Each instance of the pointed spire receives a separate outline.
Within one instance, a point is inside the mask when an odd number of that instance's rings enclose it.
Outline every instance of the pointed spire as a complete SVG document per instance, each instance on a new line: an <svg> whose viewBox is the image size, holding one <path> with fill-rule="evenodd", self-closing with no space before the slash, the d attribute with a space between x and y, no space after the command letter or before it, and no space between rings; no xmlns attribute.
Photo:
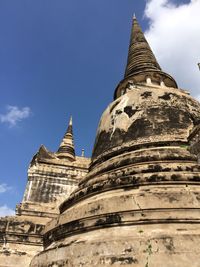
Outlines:
<svg viewBox="0 0 200 267"><path fill-rule="evenodd" d="M73 138L73 132L72 121L72 117L71 115L68 127L63 139L57 152L57 156L60 158L67 159L70 161L74 161L75 159L75 152Z"/></svg>
<svg viewBox="0 0 200 267"><path fill-rule="evenodd" d="M140 71L149 70L153 70L160 71L161 69L149 45L136 18L135 14L133 17L133 21L131 35L129 50L127 64L125 74L125 78L129 76L139 72Z"/></svg>
<svg viewBox="0 0 200 267"><path fill-rule="evenodd" d="M73 121L72 120L72 116L70 116L69 125L70 126L72 126Z"/></svg>
<svg viewBox="0 0 200 267"><path fill-rule="evenodd" d="M119 84L116 89L114 95L114 100L122 95L126 88L128 83L131 81L134 85L144 83L149 83L160 85L164 85L168 87L172 87L176 88L178 87L176 81L168 74L162 71L147 41L137 20L134 13L133 19L128 57L124 78Z"/></svg>

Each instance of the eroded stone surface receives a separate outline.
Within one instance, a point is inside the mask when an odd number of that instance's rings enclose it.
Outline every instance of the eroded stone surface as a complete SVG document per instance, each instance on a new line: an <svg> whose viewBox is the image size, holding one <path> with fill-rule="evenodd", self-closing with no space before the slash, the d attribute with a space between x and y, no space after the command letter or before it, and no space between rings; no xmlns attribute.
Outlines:
<svg viewBox="0 0 200 267"><path fill-rule="evenodd" d="M89 173L81 180L77 189L60 206L61 214L46 225L44 231L44 252L38 254L31 263L31 267L68 266L143 266L147 267L162 266L187 266L192 259L199 265L197 244L200 240L200 190L199 186L200 178L200 167L196 153L191 153L190 149L189 134L198 122L198 117L200 113L200 105L182 90L157 86L142 85L137 90L132 89L109 105L103 115L99 125L93 157ZM135 122L140 120L148 122L144 128L133 126ZM101 132L107 132L107 139L100 140ZM116 131L121 134L114 137ZM137 106L135 113L133 106ZM191 249L193 244L195 250ZM99 154L95 155L96 150Z"/></svg>
<svg viewBox="0 0 200 267"><path fill-rule="evenodd" d="M39 252L43 250L43 236L42 231L47 222L59 214L59 204L76 188L79 181L87 173L90 160L83 157L78 157L72 162L63 158L57 157L57 153L51 153L43 146L42 146L31 162L28 172L28 181L23 200L16 208L16 216L0 218L0 267L28 267L33 257Z"/></svg>
<svg viewBox="0 0 200 267"><path fill-rule="evenodd" d="M190 131L191 131L195 124L199 122L199 103L181 90L153 85L151 86L138 86L132 90L130 90L124 95L112 102L108 107L103 114L99 124L96 140L93 152L93 160L108 154L114 151L120 151L125 147L147 145L154 142L169 142L173 140L175 142L186 142Z"/></svg>
<svg viewBox="0 0 200 267"><path fill-rule="evenodd" d="M28 172L28 181L24 196L23 201L17 208L17 214L21 215L26 214L30 215L31 211L33 216L37 214L40 216L53 217L60 213L58 208L61 203L66 197L70 195L72 191L76 189L79 181L85 176L88 171L89 159L81 157L76 157L76 160L72 162L57 158L55 155L54 158L41 157L39 153L33 160L30 165Z"/></svg>
<svg viewBox="0 0 200 267"><path fill-rule="evenodd" d="M99 266L176 267L200 266L199 254L200 250L200 180L199 149L199 128L200 104L185 91L178 89L175 81L172 77L161 70L135 18L132 33L125 79L120 83L115 92L115 101L110 104L103 114L99 125L91 163L88 173L84 176L88 169L89 160L74 158L72 151L65 147L63 151L72 157L67 162L43 148L33 160L29 172L29 183L22 203L18 210L21 219L25 220L25 215L29 215L29 219L16 224L15 217L10 224L9 219L1 220L1 227L2 259L8 262L6 266L11 267L14 262L7 259L12 254L12 260L20 258L22 254L28 252L29 256L24 256L24 267L36 251L41 251L31 260L30 267L68 267L77 266L84 267ZM73 146L71 135L67 135L70 142L64 143ZM66 198L58 208L64 194ZM9 255L8 245L13 252ZM43 220L38 226L39 217ZM70 189L75 189L69 196ZM84 175L78 175L78 171ZM43 241L43 252L41 241Z"/></svg>
<svg viewBox="0 0 200 267"><path fill-rule="evenodd" d="M192 258L194 262L192 266L199 267L199 248L198 244L200 239L199 226L198 224L149 224L140 225L116 227L100 229L63 239L58 242L53 244L44 252L34 258L31 264L32 267L36 267L65 266L69 267L76 266L85 266L89 267L94 266L150 266L154 267L159 266L177 267L182 266L190 266Z"/></svg>

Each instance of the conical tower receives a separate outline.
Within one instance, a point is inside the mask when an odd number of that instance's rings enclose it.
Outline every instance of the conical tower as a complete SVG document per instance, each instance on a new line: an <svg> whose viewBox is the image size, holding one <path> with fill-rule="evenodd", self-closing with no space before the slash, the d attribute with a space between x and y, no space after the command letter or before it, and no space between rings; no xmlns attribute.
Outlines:
<svg viewBox="0 0 200 267"><path fill-rule="evenodd" d="M116 89L114 97L115 98L119 97L123 93L128 81L133 83L131 84L152 83L159 85L163 83L167 86L177 88L177 84L175 80L168 74L162 71L161 67L158 63L156 58L145 37L143 32L135 16L133 18L132 25L130 41L129 49L128 53L127 66L126 66L124 78Z"/></svg>
<svg viewBox="0 0 200 267"><path fill-rule="evenodd" d="M67 159L65 160L74 161L75 159L75 152L73 138L73 128L72 121L72 117L71 115L68 127L66 132L61 143L57 152L57 153L58 158Z"/></svg>
<svg viewBox="0 0 200 267"><path fill-rule="evenodd" d="M60 205L60 216L53 221L45 228L44 241L45 250L33 259L31 267L46 267L60 264L65 267L76 266L88 267L95 266L101 266L108 267L112 266L163 267L189 267L192 261L193 266L199 266L200 240L200 165L195 154L191 153L189 139L190 133L199 122L200 112L200 104L185 91L178 88L173 78L162 71L145 38L135 18L134 19L127 65L124 78L115 91L115 99L106 109L103 113L98 128L89 173L79 184L78 189L71 194L69 198Z"/></svg>
<svg viewBox="0 0 200 267"><path fill-rule="evenodd" d="M141 72L143 73L144 72L152 70L157 72L161 71L161 69L149 45L139 25L135 16L134 15L133 20L131 34L130 43L126 68L124 78L135 75Z"/></svg>

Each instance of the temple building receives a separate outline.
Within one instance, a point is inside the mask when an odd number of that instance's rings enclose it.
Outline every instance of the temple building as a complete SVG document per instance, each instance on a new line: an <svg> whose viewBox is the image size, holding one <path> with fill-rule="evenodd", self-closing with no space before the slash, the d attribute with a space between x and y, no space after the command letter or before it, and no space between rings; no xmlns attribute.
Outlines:
<svg viewBox="0 0 200 267"><path fill-rule="evenodd" d="M16 216L2 218L0 222L0 267L12 267L16 266L31 267L90 267L95 266L176 267L200 267L200 186L200 103L191 97L188 91L179 88L174 78L162 70L146 39L135 16L133 20L127 64L124 77L114 91L114 99L103 113L99 123L91 159L76 156L73 143L72 120L57 152L51 153L43 145L31 162L28 173L28 181L23 200L16 210Z"/></svg>
<svg viewBox="0 0 200 267"><path fill-rule="evenodd" d="M47 222L59 215L59 205L76 189L79 182L88 172L90 159L83 156L81 157L76 156L73 141L73 133L72 118L70 118L69 125L57 152L53 153L49 151L42 145L37 153L33 158L28 169L28 180L23 199L21 203L16 206L16 216L6 217L0 219L0 267L9 267L13 266L28 267L34 255L43 250L43 244L42 231Z"/></svg>

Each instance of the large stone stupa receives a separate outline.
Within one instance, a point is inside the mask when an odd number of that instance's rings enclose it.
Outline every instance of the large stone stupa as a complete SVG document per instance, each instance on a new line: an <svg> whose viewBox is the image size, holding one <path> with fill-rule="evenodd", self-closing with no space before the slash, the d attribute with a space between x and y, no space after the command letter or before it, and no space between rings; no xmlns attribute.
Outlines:
<svg viewBox="0 0 200 267"><path fill-rule="evenodd" d="M114 100L103 113L98 128L89 172L69 198L60 205L60 215L47 224L44 231L44 250L32 259L31 267L78 267L107 266L166 267L200 267L200 166L198 162L198 141L200 110L200 104L190 96L188 92L178 88L176 81L168 74L162 71L135 17L133 23L127 65L124 78L119 84L114 93Z"/></svg>

